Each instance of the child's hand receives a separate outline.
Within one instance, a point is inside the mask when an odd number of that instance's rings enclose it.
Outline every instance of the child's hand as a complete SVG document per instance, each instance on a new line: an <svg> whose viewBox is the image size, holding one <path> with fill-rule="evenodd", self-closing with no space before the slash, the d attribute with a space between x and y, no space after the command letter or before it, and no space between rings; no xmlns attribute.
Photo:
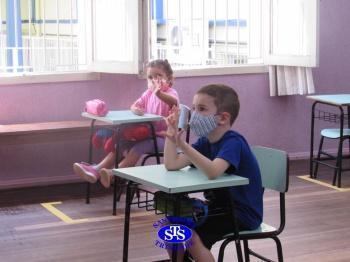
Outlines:
<svg viewBox="0 0 350 262"><path fill-rule="evenodd" d="M165 120L168 127L167 131L165 134L166 137L171 141L176 144L178 144L181 139L181 136L184 131L182 130L179 131L178 126L179 114L180 112L179 107L175 106L171 109L170 114Z"/></svg>
<svg viewBox="0 0 350 262"><path fill-rule="evenodd" d="M135 103L131 105L131 108L130 108L132 112L136 115L142 116L145 113L143 108L142 107L142 106L139 101L136 101Z"/></svg>
<svg viewBox="0 0 350 262"><path fill-rule="evenodd" d="M144 115L144 110L141 108L135 106L131 108L131 111L135 114L140 116Z"/></svg>
<svg viewBox="0 0 350 262"><path fill-rule="evenodd" d="M166 79L158 78L151 80L151 82L149 86L150 90L156 95L161 91L165 91L169 88L169 84Z"/></svg>

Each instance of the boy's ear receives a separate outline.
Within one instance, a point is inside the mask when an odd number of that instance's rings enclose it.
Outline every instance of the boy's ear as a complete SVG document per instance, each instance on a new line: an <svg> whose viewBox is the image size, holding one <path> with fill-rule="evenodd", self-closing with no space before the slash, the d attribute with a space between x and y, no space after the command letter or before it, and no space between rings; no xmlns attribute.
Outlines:
<svg viewBox="0 0 350 262"><path fill-rule="evenodd" d="M220 112L219 124L223 124L230 123L230 119L231 117L230 113L226 112L222 112L221 114Z"/></svg>

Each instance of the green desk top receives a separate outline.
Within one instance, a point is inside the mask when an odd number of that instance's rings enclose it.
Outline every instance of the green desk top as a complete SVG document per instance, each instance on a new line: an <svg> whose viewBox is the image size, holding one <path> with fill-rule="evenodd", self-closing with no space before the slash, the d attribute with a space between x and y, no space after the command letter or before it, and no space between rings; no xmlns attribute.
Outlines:
<svg viewBox="0 0 350 262"><path fill-rule="evenodd" d="M249 179L234 175L224 175L210 181L199 169L187 167L177 171L167 171L163 165L150 165L148 166L141 166L125 168L113 169L113 174L117 176L143 185L152 187L158 190L168 193L183 193L187 192L200 191L208 189L234 186L245 185L249 183Z"/></svg>
<svg viewBox="0 0 350 262"><path fill-rule="evenodd" d="M159 121L163 119L163 117L158 115L149 114L145 114L141 116L136 115L129 110L123 110L119 111L109 111L107 115L103 117L101 117L84 112L83 111L82 116L91 119L93 119L105 122L114 125L130 123L148 122L153 121Z"/></svg>
<svg viewBox="0 0 350 262"><path fill-rule="evenodd" d="M350 94L335 94L333 95L315 95L307 96L308 99L310 99L321 102L333 105L340 106L349 106L350 104Z"/></svg>

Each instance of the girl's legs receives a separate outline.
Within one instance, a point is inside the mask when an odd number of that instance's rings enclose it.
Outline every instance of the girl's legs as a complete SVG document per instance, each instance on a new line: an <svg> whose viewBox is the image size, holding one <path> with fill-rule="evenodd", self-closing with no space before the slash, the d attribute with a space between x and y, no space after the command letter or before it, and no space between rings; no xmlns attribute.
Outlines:
<svg viewBox="0 0 350 262"><path fill-rule="evenodd" d="M154 152L154 148L153 139L148 139L136 143L127 153L124 159L120 162L118 166L119 168L130 167L136 166L137 163L143 154ZM103 168L99 171L101 175L101 179L100 180L103 186L107 188L111 185L111 181L113 176L111 171L108 167L100 165L99 166ZM163 151L164 147L165 139L161 137L157 137L157 143L158 149L159 151ZM111 163L107 161L103 164L109 163L107 164Z"/></svg>
<svg viewBox="0 0 350 262"><path fill-rule="evenodd" d="M101 162L95 165L91 165L87 163L74 163L73 165L73 169L75 173L85 180L91 183L93 183L97 182L100 177L100 170L104 168L109 168L109 169L114 167L116 152L110 151L104 158ZM120 150L123 151L130 149L135 143L136 142L123 142L121 145Z"/></svg>
<svg viewBox="0 0 350 262"><path fill-rule="evenodd" d="M105 158L99 163L94 167L98 170L101 170L103 168L109 168L109 169L114 167L115 160L116 154L115 152L109 152Z"/></svg>
<svg viewBox="0 0 350 262"><path fill-rule="evenodd" d="M114 152L110 152L99 164L95 165L91 165L87 163L74 163L73 165L73 169L76 174L88 182L93 183L97 182L100 177L100 169L104 167L112 168L114 165L115 158L115 154Z"/></svg>
<svg viewBox="0 0 350 262"><path fill-rule="evenodd" d="M140 159L141 155L132 148L133 149L129 150L125 157L118 165L119 168L130 167L135 166L139 159ZM113 176L112 174L112 170L107 168L101 168L99 172L100 172L101 178L100 176L100 181L103 186L107 188L109 188L111 184ZM112 168L114 165L111 166L111 167Z"/></svg>

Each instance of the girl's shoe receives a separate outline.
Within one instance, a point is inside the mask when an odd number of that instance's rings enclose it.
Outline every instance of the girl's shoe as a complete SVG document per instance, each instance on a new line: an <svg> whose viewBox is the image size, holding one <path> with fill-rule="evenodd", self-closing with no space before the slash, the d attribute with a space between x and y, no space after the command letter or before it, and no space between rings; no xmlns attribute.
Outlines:
<svg viewBox="0 0 350 262"><path fill-rule="evenodd" d="M96 169L92 166L88 164L82 163L74 163L73 165L73 169L75 173L76 174L86 181L90 182L91 183L96 183L100 175Z"/></svg>
<svg viewBox="0 0 350 262"><path fill-rule="evenodd" d="M112 171L110 169L102 168L100 171L100 177L101 175L100 180L101 183L105 188L109 188L111 184L112 180Z"/></svg>

